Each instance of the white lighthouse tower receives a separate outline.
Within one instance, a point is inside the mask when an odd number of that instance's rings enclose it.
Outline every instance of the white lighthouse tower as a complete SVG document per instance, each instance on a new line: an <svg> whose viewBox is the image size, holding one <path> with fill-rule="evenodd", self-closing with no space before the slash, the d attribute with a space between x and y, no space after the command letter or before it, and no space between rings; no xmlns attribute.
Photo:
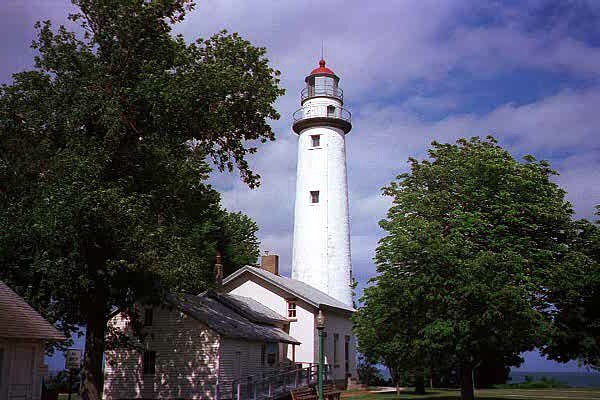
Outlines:
<svg viewBox="0 0 600 400"><path fill-rule="evenodd" d="M345 144L345 135L352 129L350 112L343 108L343 93L339 86L339 77L320 60L319 67L313 70L306 78L306 86L301 93L301 108L294 113L293 130L299 137L293 247L292 278L302 281L324 292L348 305L352 305L350 235Z"/></svg>

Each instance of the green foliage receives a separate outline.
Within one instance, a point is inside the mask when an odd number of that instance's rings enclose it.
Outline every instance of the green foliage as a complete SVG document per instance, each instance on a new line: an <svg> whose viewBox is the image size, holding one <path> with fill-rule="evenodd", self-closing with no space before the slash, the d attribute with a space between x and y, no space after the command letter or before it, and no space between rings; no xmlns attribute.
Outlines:
<svg viewBox="0 0 600 400"><path fill-rule="evenodd" d="M223 257L223 262L226 269L225 273L230 273L246 265L252 265L256 264L259 256L259 247L260 243L256 235L259 226L250 217L238 212L226 214L223 223L223 245L221 246L224 250Z"/></svg>
<svg viewBox="0 0 600 400"><path fill-rule="evenodd" d="M553 327L549 341L543 349L543 353L552 359L563 362L575 359L582 363L600 369L600 227L585 220L576 221L576 233L571 244L571 251L566 260L563 269L555 275L549 291L549 299L552 303ZM600 215L600 206L597 206L597 215Z"/></svg>
<svg viewBox="0 0 600 400"><path fill-rule="evenodd" d="M257 258L256 224L242 214L230 214L220 208L220 196L206 181L212 164L221 170L238 168L243 180L251 187L259 185L259 176L250 170L246 158L257 150L250 142L275 139L267 120L279 117L272 104L283 91L279 86L278 72L270 67L263 48L257 48L236 34L222 33L187 44L181 36L171 36L171 25L181 21L194 4L188 0L134 1L118 0L72 0L81 12L69 17L81 25L81 36L62 27L54 29L49 21L36 24L38 36L32 47L38 51L33 70L13 75L13 83L0 88L0 250L1 278L13 286L46 316L69 334L86 325L86 354L84 374L84 398L100 398L101 364L107 316L113 307L127 308L140 298L159 300L164 290L197 292L212 285L217 248L225 253L232 269Z"/></svg>
<svg viewBox="0 0 600 400"><path fill-rule="evenodd" d="M69 393L69 371L63 370L51 375L48 378L44 380L44 385L46 389L53 392L62 393ZM71 385L70 389L71 393L76 393L80 384L80 370L74 370L72 374L71 381Z"/></svg>
<svg viewBox="0 0 600 400"><path fill-rule="evenodd" d="M388 234L380 241L376 254L378 275L364 293L364 305L355 318L360 350L373 360L379 360L394 369L404 368L417 373L427 372L431 366L442 368L452 365L458 368L464 389L470 385L471 370L487 359L503 360L505 366L520 362L519 353L540 344L547 328L546 313L550 305L545 293L548 278L562 263L568 250L567 242L571 233L571 206L564 199L565 192L549 180L555 173L546 162L527 155L522 163L517 161L492 138L461 139L454 144L432 143L428 160L410 160L411 172L400 176L382 191L394 200L386 218L379 223Z"/></svg>
<svg viewBox="0 0 600 400"><path fill-rule="evenodd" d="M538 380L534 380L526 376L525 378L525 382L512 384L504 384L494 385L494 387L501 389L540 389L563 388L569 388L570 386L553 378L542 377Z"/></svg>
<svg viewBox="0 0 600 400"><path fill-rule="evenodd" d="M357 372L360 383L364 384L368 386L388 386L389 382L383 378L383 376L381 372L377 366L370 362L363 356L361 355L358 360L356 367Z"/></svg>

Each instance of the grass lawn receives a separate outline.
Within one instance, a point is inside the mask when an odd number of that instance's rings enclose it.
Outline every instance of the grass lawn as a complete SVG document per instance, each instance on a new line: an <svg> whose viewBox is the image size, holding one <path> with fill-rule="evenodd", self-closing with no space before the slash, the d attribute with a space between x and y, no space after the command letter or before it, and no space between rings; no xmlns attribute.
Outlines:
<svg viewBox="0 0 600 400"><path fill-rule="evenodd" d="M556 400L560 399L583 400L600 400L600 389L568 388L570 389L488 389L476 390L475 395L477 399L493 399L498 400L502 399L521 400L540 400L549 399ZM398 397L393 393L376 393L362 392L348 393L344 396L344 400L380 400L415 399L426 400L430 399L445 400L455 400L459 399L459 391L455 390L433 389L424 395L416 395L409 392L403 393Z"/></svg>
<svg viewBox="0 0 600 400"><path fill-rule="evenodd" d="M59 395L58 400L67 400L68 398L68 394L64 393L60 394ZM79 400L79 396L75 393L72 393L71 396L71 400Z"/></svg>
<svg viewBox="0 0 600 400"><path fill-rule="evenodd" d="M497 400L558 400L562 399L579 400L600 400L600 389L569 388L567 389L485 389L476 391L476 399ZM459 391L455 390L433 389L424 395L416 395L409 392L403 393L398 398L394 392L384 393L373 393L365 391L351 391L343 392L342 399L345 400L416 400L414 399L425 400L433 399L438 400L455 400L459 399ZM67 400L67 394L59 394L59 400ZM71 396L71 400L79 400L79 398L74 392Z"/></svg>

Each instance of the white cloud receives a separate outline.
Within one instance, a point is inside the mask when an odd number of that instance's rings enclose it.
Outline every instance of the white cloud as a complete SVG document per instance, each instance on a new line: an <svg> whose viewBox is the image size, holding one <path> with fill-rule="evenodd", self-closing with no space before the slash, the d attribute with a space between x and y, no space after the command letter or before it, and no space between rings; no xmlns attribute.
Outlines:
<svg viewBox="0 0 600 400"><path fill-rule="evenodd" d="M298 96L304 77L316 64L322 40L328 65L341 76L346 97L354 117L354 128L347 138L347 144L354 260L359 269L371 269L372 250L381 234L377 224L389 206L389 199L380 198L380 189L408 167L406 161L409 156L423 157L431 139L450 141L462 136L495 134L514 154L530 153L553 160L562 175L556 180L566 188L579 216L591 217L593 204L600 203L598 130L600 119L595 109L600 102L600 86L573 87L527 104L513 103L497 104L486 114L465 113L462 104L469 93L459 90L454 73L461 70L469 77L490 79L502 72L524 70L559 72L578 79L599 80L600 48L590 45L569 31L569 20L579 23L574 6L568 16L539 24L542 28L528 29L532 19L539 18L534 11L548 2L536 1L520 2L513 7L501 2L466 2L459 0L430 0L370 2L349 1L201 0L192 14L175 30L191 40L199 36L206 37L224 28L239 32L255 44L266 46L273 65L282 71L282 83L288 93L276 103L283 119L272 123L277 135L277 142L265 144L251 162L253 169L262 175L262 187L251 192L234 174L214 174L213 183L223 194L224 204L230 209L241 210L255 218L262 227L263 246L282 255L282 265L290 265L296 157L296 137L291 131L290 115L299 105ZM9 10L32 22L49 16L62 21L70 2L66 0L49 0L24 3L11 0L0 14L0 20L15 20ZM431 112L446 115L438 120L426 120L423 115ZM31 27L22 39L24 50L29 44ZM599 12L595 2L588 2L590 9ZM9 35L11 47L18 41ZM445 93L434 89L445 87Z"/></svg>

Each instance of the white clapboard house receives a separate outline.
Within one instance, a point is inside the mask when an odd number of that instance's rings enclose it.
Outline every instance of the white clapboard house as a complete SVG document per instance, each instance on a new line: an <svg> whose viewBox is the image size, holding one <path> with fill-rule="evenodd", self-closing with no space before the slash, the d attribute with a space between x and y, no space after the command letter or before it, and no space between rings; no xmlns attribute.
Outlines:
<svg viewBox="0 0 600 400"><path fill-rule="evenodd" d="M44 363L45 347L47 342L66 340L65 336L33 309L28 303L0 280L0 399L17 400L40 400L43 379L48 375L48 366Z"/></svg>
<svg viewBox="0 0 600 400"><path fill-rule="evenodd" d="M144 340L141 344L143 350L122 348L106 352L104 399L202 399L231 398L232 380L278 369L286 362L284 350L300 343L287 333L289 326L288 319L256 301L246 297L217 292L207 292L200 295L169 296L163 306L142 308ZM108 323L113 327L131 333L130 321L125 313L116 313Z"/></svg>
<svg viewBox="0 0 600 400"><path fill-rule="evenodd" d="M349 378L356 377L355 357L355 338L353 334L351 316L354 311L353 307L342 302L304 282L279 275L278 255L262 256L261 267L246 266L227 277L223 282L223 290L232 294L251 298L266 305L274 311L287 317L289 322L289 334L302 343L298 346L288 346L285 350L287 358L298 364L306 365L318 362L318 331L316 327L316 318L320 309L325 316L324 341L324 352L329 376L340 386L344 386Z"/></svg>

